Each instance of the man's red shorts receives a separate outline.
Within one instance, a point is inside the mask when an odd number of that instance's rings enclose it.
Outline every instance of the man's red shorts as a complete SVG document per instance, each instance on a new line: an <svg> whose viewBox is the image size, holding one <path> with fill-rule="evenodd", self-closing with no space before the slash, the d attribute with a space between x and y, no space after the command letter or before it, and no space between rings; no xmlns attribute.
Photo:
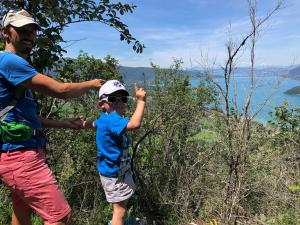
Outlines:
<svg viewBox="0 0 300 225"><path fill-rule="evenodd" d="M51 171L45 162L45 155L43 149L30 149L26 150L7 152L2 152L0 155L0 179L11 189L12 193L13 205L15 209L25 209L29 207L37 212L45 222L45 224L58 222L70 213L71 209L58 185L58 184Z"/></svg>

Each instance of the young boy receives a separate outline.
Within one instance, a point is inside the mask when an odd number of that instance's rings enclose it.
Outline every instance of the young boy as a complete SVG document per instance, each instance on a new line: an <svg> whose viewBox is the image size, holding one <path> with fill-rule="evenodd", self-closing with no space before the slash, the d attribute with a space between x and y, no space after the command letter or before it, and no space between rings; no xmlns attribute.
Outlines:
<svg viewBox="0 0 300 225"><path fill-rule="evenodd" d="M135 188L132 176L130 165L131 158L128 150L129 140L126 131L131 130L138 129L141 125L145 105L146 93L142 88L135 87L137 102L136 108L129 121L123 117L128 99L129 94L123 85L118 80L109 80L100 88L99 95L99 105L103 111L99 118L93 122L83 121L83 127L96 128L96 140L98 151L98 169L102 185L108 202L112 203L113 207L113 215L111 225L123 225L127 210L127 203L129 198L133 195Z"/></svg>

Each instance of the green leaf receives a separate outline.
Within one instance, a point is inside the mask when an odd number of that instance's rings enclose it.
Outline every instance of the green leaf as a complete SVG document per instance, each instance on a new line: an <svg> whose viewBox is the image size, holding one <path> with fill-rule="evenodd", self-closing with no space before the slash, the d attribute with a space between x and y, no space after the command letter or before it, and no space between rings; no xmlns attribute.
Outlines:
<svg viewBox="0 0 300 225"><path fill-rule="evenodd" d="M287 188L291 191L299 191L300 189L300 185L298 184L293 184L295 185L291 185Z"/></svg>

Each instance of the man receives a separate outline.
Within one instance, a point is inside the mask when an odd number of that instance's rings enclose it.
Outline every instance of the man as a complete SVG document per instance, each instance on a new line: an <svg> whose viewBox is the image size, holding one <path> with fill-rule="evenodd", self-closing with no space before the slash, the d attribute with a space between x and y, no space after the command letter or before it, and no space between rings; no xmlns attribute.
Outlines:
<svg viewBox="0 0 300 225"><path fill-rule="evenodd" d="M22 86L26 88L24 96L19 99L15 107L4 118L4 122L13 122L25 124L36 131L43 127L56 128L68 128L79 129L77 123L72 120L55 121L37 116L37 107L36 102L33 98L32 91L38 92L42 94L63 99L77 97L85 93L91 89L99 89L104 82L103 80L97 79L79 83L61 83L51 78L36 71L26 60L36 41L36 31L39 27L30 14L24 10L10 11L3 17L1 30L5 47L5 51L0 53L0 111L11 103L15 92L16 86ZM0 143L0 178L12 191L13 208L12 225L30 225L32 210L35 210L41 217L47 225L61 225L70 224L71 214L71 210L51 171L45 162L45 156L42 148L45 144L45 137L34 131L28 140L5 142Z"/></svg>

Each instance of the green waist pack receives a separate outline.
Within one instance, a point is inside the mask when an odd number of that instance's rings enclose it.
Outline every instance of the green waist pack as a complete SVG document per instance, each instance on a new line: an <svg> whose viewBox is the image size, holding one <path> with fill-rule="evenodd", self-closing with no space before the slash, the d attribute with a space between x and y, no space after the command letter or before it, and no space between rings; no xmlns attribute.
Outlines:
<svg viewBox="0 0 300 225"><path fill-rule="evenodd" d="M6 122L4 121L0 123L0 138L1 136L0 142L4 143L8 143L21 142L29 140L32 136L33 132L33 129L29 126L23 123L17 122Z"/></svg>

